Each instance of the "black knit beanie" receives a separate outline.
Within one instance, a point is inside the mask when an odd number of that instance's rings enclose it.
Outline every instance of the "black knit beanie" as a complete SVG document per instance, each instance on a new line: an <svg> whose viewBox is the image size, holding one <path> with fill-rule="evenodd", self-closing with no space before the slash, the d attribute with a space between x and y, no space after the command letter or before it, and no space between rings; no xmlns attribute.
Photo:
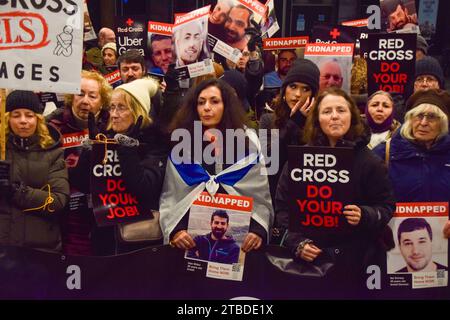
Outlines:
<svg viewBox="0 0 450 320"><path fill-rule="evenodd" d="M283 95L287 86L291 83L296 82L300 82L309 85L312 91L312 96L315 96L318 91L319 87L320 72L318 68L312 61L305 59L297 59L294 63L284 79L282 86L281 91Z"/></svg>
<svg viewBox="0 0 450 320"><path fill-rule="evenodd" d="M23 108L31 110L36 113L41 114L43 110L42 106L38 97L35 93L31 91L15 90L8 95L6 99L6 112L10 112L17 109Z"/></svg>
<svg viewBox="0 0 450 320"><path fill-rule="evenodd" d="M421 59L416 62L415 79L420 76L425 75L430 75L435 76L437 80L438 78L440 88L443 89L444 85L444 76L443 71L438 61L434 58L430 56L428 56Z"/></svg>

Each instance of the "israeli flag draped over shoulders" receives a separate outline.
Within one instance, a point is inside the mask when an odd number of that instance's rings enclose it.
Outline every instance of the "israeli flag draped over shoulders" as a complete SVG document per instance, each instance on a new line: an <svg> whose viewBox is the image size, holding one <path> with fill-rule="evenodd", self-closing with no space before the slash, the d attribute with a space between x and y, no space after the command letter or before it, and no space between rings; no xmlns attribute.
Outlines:
<svg viewBox="0 0 450 320"><path fill-rule="evenodd" d="M170 155L168 160L160 203L160 222L164 237L164 244L169 243L170 234L198 197L206 189L211 196L215 195L221 185L229 195L245 196L253 198L252 218L258 222L266 230L269 240L269 229L273 222L274 215L269 188L267 173L259 141L254 130L245 130L246 135L257 148L256 152L250 154L216 175L210 175L199 163L177 163Z"/></svg>

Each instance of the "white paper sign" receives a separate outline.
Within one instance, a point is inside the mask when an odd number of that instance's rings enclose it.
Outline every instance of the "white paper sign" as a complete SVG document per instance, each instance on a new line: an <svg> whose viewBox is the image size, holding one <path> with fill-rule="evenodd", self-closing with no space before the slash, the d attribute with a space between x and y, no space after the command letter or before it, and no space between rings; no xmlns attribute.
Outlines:
<svg viewBox="0 0 450 320"><path fill-rule="evenodd" d="M0 88L18 89L38 91L68 93L80 93L82 54L83 28L83 0L63 0L58 1L36 2L8 1L4 4L0 2Z"/></svg>

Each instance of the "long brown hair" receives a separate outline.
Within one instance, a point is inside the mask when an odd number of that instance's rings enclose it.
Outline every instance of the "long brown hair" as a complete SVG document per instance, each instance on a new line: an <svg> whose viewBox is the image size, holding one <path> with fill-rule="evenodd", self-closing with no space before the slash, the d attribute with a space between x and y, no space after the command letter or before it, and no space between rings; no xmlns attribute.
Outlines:
<svg viewBox="0 0 450 320"><path fill-rule="evenodd" d="M212 86L216 87L220 90L224 107L223 115L217 129L221 130L230 129L236 129L243 128L247 125L248 121L244 112L240 101L235 93L234 89L223 80L213 78L204 81L195 87L191 88L185 98L181 107L176 114L169 126L169 133L172 133L176 129L181 128L188 129L192 134L194 126L194 121L200 121L200 119L197 111L198 97L202 91Z"/></svg>
<svg viewBox="0 0 450 320"><path fill-rule="evenodd" d="M347 101L351 115L351 124L349 129L344 136L345 140L353 141L357 138L363 136L364 132L364 125L361 119L359 110L355 103L347 93L341 89L332 87L333 88L328 88L320 93L312 109L308 115L303 136L304 142L310 145L316 145L320 139L324 139L325 135L320 126L319 119L319 107L322 101L326 96L331 95L342 97Z"/></svg>
<svg viewBox="0 0 450 320"><path fill-rule="evenodd" d="M272 105L273 105L274 113L275 117L272 126L274 128L281 128L285 126L289 118L291 110L290 109L284 98L285 96L285 88L283 91L274 98Z"/></svg>

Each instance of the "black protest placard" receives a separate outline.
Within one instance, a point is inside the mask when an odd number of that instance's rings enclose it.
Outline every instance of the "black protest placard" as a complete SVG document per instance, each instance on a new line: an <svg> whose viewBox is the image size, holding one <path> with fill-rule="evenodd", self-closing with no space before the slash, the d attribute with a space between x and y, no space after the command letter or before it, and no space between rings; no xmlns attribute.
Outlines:
<svg viewBox="0 0 450 320"><path fill-rule="evenodd" d="M151 210L142 208L135 196L128 191L121 173L120 164L115 144L108 144L106 149L104 144L94 144L93 147L91 161L91 188L93 209L97 225L102 226L116 225L120 223L144 220L152 217Z"/></svg>
<svg viewBox="0 0 450 320"><path fill-rule="evenodd" d="M351 174L353 163L353 150L348 148L313 147L307 146L289 146L288 166L290 179L289 196L290 215L289 220L289 231L299 232L319 243L333 239L335 235L346 235L351 229L343 213L345 205L352 203L353 188Z"/></svg>
<svg viewBox="0 0 450 320"><path fill-rule="evenodd" d="M412 84L415 73L415 61L416 39L416 34L369 34L368 39L368 50L366 57L368 68L368 93L369 95L379 90L398 93L407 96L411 89L409 86Z"/></svg>
<svg viewBox="0 0 450 320"><path fill-rule="evenodd" d="M127 50L134 49L138 50L144 57L148 55L147 42L147 20L145 17L137 16L118 16L115 18L116 24L115 28L117 48L118 55L121 55L127 51Z"/></svg>
<svg viewBox="0 0 450 320"><path fill-rule="evenodd" d="M356 32L357 38L356 36L356 40L355 44L357 50L359 47L359 49L358 53L362 55L368 51L368 34L373 33L379 33L379 30L375 29L369 29L368 24L368 19L367 18L363 19L362 19L346 21L341 22L341 25L351 27L353 27L353 32Z"/></svg>

